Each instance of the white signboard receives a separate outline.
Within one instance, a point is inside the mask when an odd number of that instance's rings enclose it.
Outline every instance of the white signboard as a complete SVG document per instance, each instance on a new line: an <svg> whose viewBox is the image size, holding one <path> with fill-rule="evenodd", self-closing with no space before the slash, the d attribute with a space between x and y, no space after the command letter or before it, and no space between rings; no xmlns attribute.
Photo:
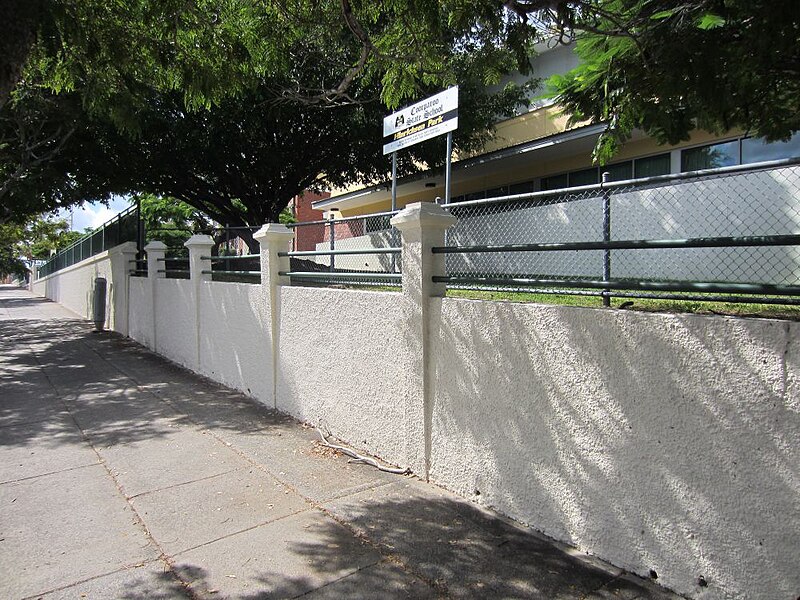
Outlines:
<svg viewBox="0 0 800 600"><path fill-rule="evenodd" d="M385 155L434 137L458 129L458 86L454 86L442 92L403 109L384 118L383 125L383 154Z"/></svg>

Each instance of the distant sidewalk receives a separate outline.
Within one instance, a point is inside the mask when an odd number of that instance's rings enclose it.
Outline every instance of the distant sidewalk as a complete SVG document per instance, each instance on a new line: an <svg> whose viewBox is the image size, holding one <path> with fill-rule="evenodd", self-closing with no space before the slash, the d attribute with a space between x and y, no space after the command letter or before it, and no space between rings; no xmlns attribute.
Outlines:
<svg viewBox="0 0 800 600"><path fill-rule="evenodd" d="M367 466L348 463L347 458L320 445L313 429L166 361L119 335L93 332L89 325L58 305L12 286L0 285L0 545L0 597L5 598L342 598L587 598L656 599L679 598L657 586L561 546L414 477L387 474Z"/></svg>

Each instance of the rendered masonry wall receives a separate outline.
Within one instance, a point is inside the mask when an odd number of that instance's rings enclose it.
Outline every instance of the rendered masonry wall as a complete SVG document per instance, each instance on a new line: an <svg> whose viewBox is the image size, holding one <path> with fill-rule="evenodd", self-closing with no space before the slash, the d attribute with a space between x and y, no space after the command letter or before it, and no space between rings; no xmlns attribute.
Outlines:
<svg viewBox="0 0 800 600"><path fill-rule="evenodd" d="M196 324L193 294L193 283L188 280L158 278L154 281L156 285L155 304L155 330L157 334L154 347L155 351L188 368L198 371L196 332Z"/></svg>
<svg viewBox="0 0 800 600"><path fill-rule="evenodd" d="M200 310L199 329L200 348L200 372L211 378L256 398L269 406L273 406L272 372L272 356L268 308L260 285L233 283L207 283L199 285Z"/></svg>
<svg viewBox="0 0 800 600"><path fill-rule="evenodd" d="M130 337L147 347L153 349L153 313L151 309L152 295L149 280L143 277L130 277Z"/></svg>
<svg viewBox="0 0 800 600"><path fill-rule="evenodd" d="M172 280L157 276L159 246L148 250L149 278L130 278L130 335L165 356L309 422L322 425L339 438L438 483L615 564L644 575L654 569L661 584L701 600L797 598L800 584L795 554L800 543L800 323L694 315L645 314L626 311L446 299L430 277L443 269L442 255L431 254L452 219L436 207L416 207L394 223L403 236L403 293L376 292L284 286L289 260L279 256L292 233L278 225L263 232L261 264L263 286L212 282L198 258L210 253L194 241L190 246L191 280ZM49 286L65 299L90 293L92 266L81 277L66 269ZM47 292L47 280L34 285ZM696 586L701 574L709 586ZM59 283L76 289L57 290Z"/></svg>
<svg viewBox="0 0 800 600"><path fill-rule="evenodd" d="M111 277L111 261L108 252L103 252L79 263L33 282L32 291L37 294L48 298L61 304L87 320L93 320L92 306L94 283L95 277L105 277L108 283L106 301L106 327L110 327L114 319L112 298L114 294L119 293Z"/></svg>
<svg viewBox="0 0 800 600"><path fill-rule="evenodd" d="M766 320L638 313L562 307L440 299L431 299L434 394L431 479L555 537L644 576L653 568L662 584L695 598L796 598L800 585L796 559L800 526L800 324ZM706 589L695 585L700 574L710 583Z"/></svg>
<svg viewBox="0 0 800 600"><path fill-rule="evenodd" d="M162 355L184 366L249 395L269 405L273 405L272 376L272 357L269 324L269 312L260 286L247 284L202 282L198 285L189 280L156 278L154 295L147 278L131 278L131 298L132 302L131 337ZM155 314L150 308L155 302Z"/></svg>
<svg viewBox="0 0 800 600"><path fill-rule="evenodd" d="M338 437L396 464L406 465L408 436L405 425L409 389L407 379L412 358L408 353L402 325L402 294L387 292L364 292L318 288L284 287L280 289L280 334L277 408L315 424L320 423Z"/></svg>

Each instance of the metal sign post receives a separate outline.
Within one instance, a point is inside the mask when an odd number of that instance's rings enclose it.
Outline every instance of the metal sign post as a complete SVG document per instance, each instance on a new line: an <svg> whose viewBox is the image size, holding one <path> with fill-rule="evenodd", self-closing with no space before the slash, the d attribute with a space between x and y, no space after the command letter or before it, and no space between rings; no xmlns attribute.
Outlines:
<svg viewBox="0 0 800 600"><path fill-rule="evenodd" d="M391 200L391 208L392 212L396 211L397 207L397 181L396 183L397 175L397 151L392 152L392 177Z"/></svg>
<svg viewBox="0 0 800 600"><path fill-rule="evenodd" d="M445 195L444 204L449 204L451 200L451 166L452 144L452 131L447 133L446 156L445 179Z"/></svg>

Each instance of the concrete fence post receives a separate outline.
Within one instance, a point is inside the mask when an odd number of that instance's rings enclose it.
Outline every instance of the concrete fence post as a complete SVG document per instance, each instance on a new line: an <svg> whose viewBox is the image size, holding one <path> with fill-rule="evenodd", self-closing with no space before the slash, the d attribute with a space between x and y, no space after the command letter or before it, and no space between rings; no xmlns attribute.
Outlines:
<svg viewBox="0 0 800 600"><path fill-rule="evenodd" d="M212 281L212 276L210 273L212 267L210 257L212 249L214 245L214 241L212 237L208 235L198 234L193 236L183 244L189 251L189 265L190 277L195 283ZM203 256L209 257L203 260ZM202 272L207 270L207 274Z"/></svg>
<svg viewBox="0 0 800 600"><path fill-rule="evenodd" d="M416 357L409 378L410 397L406 398L406 425L408 433L406 453L409 466L415 472L429 478L431 455L431 429L433 412L432 359L430 354L431 316L430 297L445 295L446 285L432 282L433 275L444 275L444 255L431 253L431 247L444 245L445 231L456 223L456 218L434 203L414 203L409 205L389 222L401 232L403 286L405 319L405 328L409 333L410 355Z"/></svg>
<svg viewBox="0 0 800 600"><path fill-rule="evenodd" d="M134 262L137 251L136 242L125 242L113 248L108 252L111 264L111 301L112 311L110 325L111 329L126 336L129 336L130 271L135 268Z"/></svg>
<svg viewBox="0 0 800 600"><path fill-rule="evenodd" d="M266 224L253 235L254 239L260 243L260 264L262 289L269 312L270 332L270 348L272 360L272 385L273 407L277 409L277 389L279 365L280 316L280 292L279 287L290 283L289 278L278 273L290 271L290 262L289 257L281 257L277 253L288 251L290 243L295 235L294 231L280 224L274 223Z"/></svg>
<svg viewBox="0 0 800 600"><path fill-rule="evenodd" d="M164 263L162 259L164 259L167 248L166 244L160 241L151 241L144 247L147 257L147 265L148 279L163 278L165 277L165 273L158 273L159 269L164 269Z"/></svg>
<svg viewBox="0 0 800 600"><path fill-rule="evenodd" d="M157 297L157 279L165 278L166 274L157 272L165 267L164 259L167 247L162 241L151 241L144 247L147 257L147 263L148 281L150 288L150 314L152 317L152 329L151 334L152 350L157 352L157 312L158 308Z"/></svg>
<svg viewBox="0 0 800 600"><path fill-rule="evenodd" d="M212 282L212 265L210 257L214 242L212 236L201 234L195 234L184 243L189 252L189 267L194 308L195 359L197 370L203 373L201 350L201 334L202 322L201 305L202 287L204 283Z"/></svg>

